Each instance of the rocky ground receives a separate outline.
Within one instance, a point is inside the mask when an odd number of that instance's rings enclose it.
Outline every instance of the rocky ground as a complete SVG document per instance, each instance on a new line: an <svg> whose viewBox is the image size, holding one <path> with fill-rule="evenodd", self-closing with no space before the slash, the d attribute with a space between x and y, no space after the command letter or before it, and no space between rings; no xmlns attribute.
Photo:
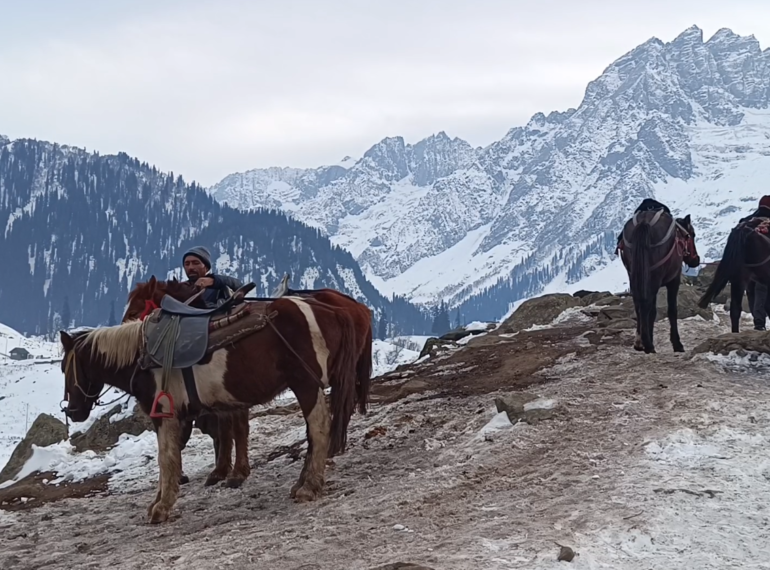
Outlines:
<svg viewBox="0 0 770 570"><path fill-rule="evenodd" d="M635 353L627 298L596 295L580 300L554 295L525 305L497 331L485 335L434 343L427 357L377 380L369 415L352 419L349 452L334 460L328 471L328 492L319 502L298 505L289 500L289 489L299 473L304 424L298 413L262 414L252 420L251 453L255 470L241 489L203 488L206 469L186 469L192 481L183 487L172 521L160 527L146 524L146 507L154 493L157 471L154 462L147 465L147 480L127 493L93 480L88 498L41 498L36 509L11 500L0 513L0 561L5 569L69 568L184 569L265 568L280 570L402 568L460 569L549 568L770 568L770 510L765 506L770 486L770 414L769 357L742 352L740 339L712 340L729 330L724 311L698 313L679 323L686 354L672 353L665 319L656 324L657 355ZM209 443L189 447L184 454L213 454ZM748 332L756 350L770 343Z"/></svg>

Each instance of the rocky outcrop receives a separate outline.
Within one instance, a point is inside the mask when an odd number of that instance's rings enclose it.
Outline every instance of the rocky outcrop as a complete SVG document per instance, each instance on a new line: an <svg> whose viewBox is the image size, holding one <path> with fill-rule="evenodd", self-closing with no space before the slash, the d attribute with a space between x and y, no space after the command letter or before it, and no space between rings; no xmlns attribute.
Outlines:
<svg viewBox="0 0 770 570"><path fill-rule="evenodd" d="M150 418L136 406L130 416L112 422L113 417L122 411L122 405L117 405L107 413L103 415L85 432L79 432L72 435L71 442L78 452L89 450L100 452L105 451L117 443L122 434L139 435L146 431L154 429Z"/></svg>
<svg viewBox="0 0 770 570"><path fill-rule="evenodd" d="M740 355L744 355L749 352L754 352L770 354L770 332L764 331L743 331L745 332L723 334L706 340L699 344L692 350L693 354L711 353L723 355L727 355L736 350Z"/></svg>
<svg viewBox="0 0 770 570"><path fill-rule="evenodd" d="M581 299L572 295L559 293L544 295L530 299L521 304L511 316L503 322L497 332L504 333L515 333L529 328L535 325L548 325L563 312L570 308L583 305Z"/></svg>
<svg viewBox="0 0 770 570"><path fill-rule="evenodd" d="M44 447L58 443L67 439L68 435L66 426L63 422L52 416L44 413L39 415L35 420L22 441L17 445L8 462L0 473L0 483L12 479L18 475L26 462L33 456L33 444L38 447Z"/></svg>

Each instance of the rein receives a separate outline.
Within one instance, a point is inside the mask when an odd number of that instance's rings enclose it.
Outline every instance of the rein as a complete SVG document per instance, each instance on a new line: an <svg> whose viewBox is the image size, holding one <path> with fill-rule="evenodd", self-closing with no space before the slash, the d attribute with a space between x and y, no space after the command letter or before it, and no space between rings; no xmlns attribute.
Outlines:
<svg viewBox="0 0 770 570"><path fill-rule="evenodd" d="M127 397L130 398L131 394L127 393L105 403L98 401L113 387L106 384L102 393L94 394L90 394L86 392L80 384L78 378L75 353L74 350L67 355L64 374L65 378L64 398L62 402L69 402L69 392L66 380L71 369L74 384L85 398L94 400L93 407L104 407L109 406ZM64 407L60 406L65 417L67 428L69 427L68 416ZM136 367L131 378L131 384L136 373Z"/></svg>

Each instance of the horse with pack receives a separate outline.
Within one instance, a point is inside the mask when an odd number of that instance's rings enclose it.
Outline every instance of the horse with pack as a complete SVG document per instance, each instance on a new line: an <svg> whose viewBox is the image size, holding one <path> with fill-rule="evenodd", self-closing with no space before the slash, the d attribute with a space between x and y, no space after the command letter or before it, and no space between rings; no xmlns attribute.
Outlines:
<svg viewBox="0 0 770 570"><path fill-rule="evenodd" d="M748 294L750 307L755 319L755 329L765 330L765 319L770 301L767 297L767 287L770 283L770 196L763 196L756 211L739 222L730 232L721 259L717 265L712 281L698 303L700 307L706 308L728 283L730 284L730 309L731 331L735 333L739 332L739 328L744 291ZM754 299L756 289L757 300Z"/></svg>
<svg viewBox="0 0 770 570"><path fill-rule="evenodd" d="M348 421L356 407L365 412L369 383L357 381L358 340L354 320L349 314L310 296L288 296L262 300L245 300L245 295L256 286L252 282L235 292L222 306L208 309L195 307L169 295L163 295L158 308L151 309L138 320L72 333L60 332L64 354L61 367L65 377L65 414L77 423L87 419L105 383L133 396L143 411L150 416L157 431L159 474L158 491L147 512L151 523L165 522L178 497L181 469L182 425L204 411L246 411L253 405L268 403L288 388L295 394L307 425L308 451L300 474L290 493L296 502L313 501L323 492L326 462L330 450L344 450ZM331 413L323 391L331 387Z"/></svg>
<svg viewBox="0 0 770 570"><path fill-rule="evenodd" d="M205 481L206 487L224 480L226 486L233 488L239 487L251 472L248 454L249 420L248 409L220 412L203 410L194 418L184 420L182 426L182 449L186 446L194 425L213 439L216 465ZM348 312L354 322L356 341L356 389L359 412L365 415L372 369L372 336L371 313L367 306L340 292L332 289L292 289L289 285L289 275L287 274L268 300L288 296L305 298L310 297L340 311ZM179 301L184 301L194 307L204 306L193 285L173 279L166 281L156 280L154 276L146 282L136 284L129 296L122 322L143 319L162 304L164 297L168 296ZM344 405L336 405L332 401L332 410L345 409L341 418L346 434L350 416L350 401ZM329 457L345 452L345 439L330 446ZM334 389L335 379L331 379L331 401L339 396L340 392ZM233 449L235 449L235 463L231 462ZM188 481L183 476L181 483Z"/></svg>
<svg viewBox="0 0 770 570"><path fill-rule="evenodd" d="M677 301L683 262L693 269L701 263L695 244L695 232L689 215L683 218L675 218L666 205L648 198L641 203L631 219L627 221L619 238L617 250L629 276L630 289L637 318L637 328L634 349L655 354L653 335L654 324L657 316L657 293L664 285L667 290L667 314L670 325L670 341L675 352L685 352L678 331Z"/></svg>

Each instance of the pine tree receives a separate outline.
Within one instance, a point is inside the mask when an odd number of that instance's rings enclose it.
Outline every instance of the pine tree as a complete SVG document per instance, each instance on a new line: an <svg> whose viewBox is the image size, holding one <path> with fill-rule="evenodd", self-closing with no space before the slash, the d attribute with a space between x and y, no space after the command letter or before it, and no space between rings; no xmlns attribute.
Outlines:
<svg viewBox="0 0 770 570"><path fill-rule="evenodd" d="M116 324L115 309L115 302L113 299L111 302L109 319L108 320L108 326L115 326Z"/></svg>
<svg viewBox="0 0 770 570"><path fill-rule="evenodd" d="M384 340L387 338L387 331L388 325L386 312L383 309L378 325L377 338Z"/></svg>
<svg viewBox="0 0 770 570"><path fill-rule="evenodd" d="M61 325L65 330L69 328L71 323L71 315L69 303L67 295L65 296L62 310L61 315Z"/></svg>
<svg viewBox="0 0 770 570"><path fill-rule="evenodd" d="M445 334L450 331L451 327L449 316L449 312L448 308L444 302L442 301L440 305L439 311L436 317L436 333L440 336Z"/></svg>

